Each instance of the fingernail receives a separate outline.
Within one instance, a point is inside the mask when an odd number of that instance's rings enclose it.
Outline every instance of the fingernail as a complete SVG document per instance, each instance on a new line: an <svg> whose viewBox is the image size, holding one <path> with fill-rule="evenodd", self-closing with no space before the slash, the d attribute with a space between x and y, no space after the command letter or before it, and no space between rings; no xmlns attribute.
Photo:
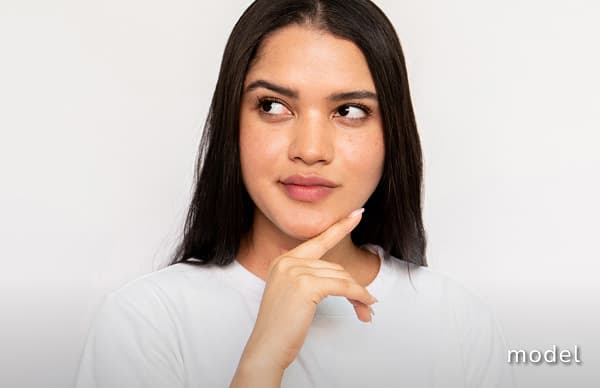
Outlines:
<svg viewBox="0 0 600 388"><path fill-rule="evenodd" d="M363 208L359 208L361 209L358 209L352 212L349 216L349 218L352 218L357 216L363 213L365 209Z"/></svg>
<svg viewBox="0 0 600 388"><path fill-rule="evenodd" d="M375 313L372 307L370 306L369 305L369 309L373 317L374 315L375 317Z"/></svg>

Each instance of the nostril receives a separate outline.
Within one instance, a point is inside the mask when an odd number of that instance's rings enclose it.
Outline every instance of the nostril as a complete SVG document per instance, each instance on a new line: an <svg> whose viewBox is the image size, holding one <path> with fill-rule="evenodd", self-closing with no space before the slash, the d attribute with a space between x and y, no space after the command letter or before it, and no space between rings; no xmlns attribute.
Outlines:
<svg viewBox="0 0 600 388"><path fill-rule="evenodd" d="M325 163L329 162L332 160L334 153L333 154L334 147L331 141L327 139L319 138L306 139L304 138L297 138L289 144L289 159L297 161L301 161L307 164L312 164L320 162Z"/></svg>

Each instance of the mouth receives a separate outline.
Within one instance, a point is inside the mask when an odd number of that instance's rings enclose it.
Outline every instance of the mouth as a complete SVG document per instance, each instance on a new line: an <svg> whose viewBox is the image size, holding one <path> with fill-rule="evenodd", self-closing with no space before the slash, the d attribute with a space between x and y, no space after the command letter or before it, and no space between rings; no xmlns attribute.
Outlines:
<svg viewBox="0 0 600 388"><path fill-rule="evenodd" d="M334 189L333 187L329 187L316 185L311 186L288 184L282 184L285 192L290 198L298 201L307 202L315 202L320 200L328 196Z"/></svg>
<svg viewBox="0 0 600 388"><path fill-rule="evenodd" d="M280 182L287 196L292 199L303 202L315 202L323 199L329 195L338 185L322 177L314 175L309 176L293 175Z"/></svg>

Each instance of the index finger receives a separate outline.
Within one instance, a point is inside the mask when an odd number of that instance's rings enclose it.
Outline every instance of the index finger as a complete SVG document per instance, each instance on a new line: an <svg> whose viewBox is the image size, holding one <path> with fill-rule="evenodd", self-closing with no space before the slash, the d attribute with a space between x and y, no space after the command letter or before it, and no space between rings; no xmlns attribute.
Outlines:
<svg viewBox="0 0 600 388"><path fill-rule="evenodd" d="M323 232L320 234L290 250L287 254L291 256L310 259L319 259L324 255L338 243L357 226L361 218L361 214L365 211L363 207L354 211L348 216L335 223Z"/></svg>

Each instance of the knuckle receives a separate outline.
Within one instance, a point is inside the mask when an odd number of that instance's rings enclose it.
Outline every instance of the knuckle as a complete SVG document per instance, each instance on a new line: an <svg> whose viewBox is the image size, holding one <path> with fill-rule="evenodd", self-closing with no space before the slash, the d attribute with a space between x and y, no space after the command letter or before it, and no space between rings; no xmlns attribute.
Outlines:
<svg viewBox="0 0 600 388"><path fill-rule="evenodd" d="M303 271L302 267L296 266L288 266L285 270L286 274L287 274L293 277L300 276L302 276Z"/></svg>
<svg viewBox="0 0 600 388"><path fill-rule="evenodd" d="M353 288L354 284L354 282L350 279L346 278L340 280L340 286L343 292L347 292L351 290Z"/></svg>
<svg viewBox="0 0 600 388"><path fill-rule="evenodd" d="M301 274L296 277L296 286L298 290L302 292L306 292L312 289L313 281L312 283L312 278L310 275L306 274Z"/></svg>
<svg viewBox="0 0 600 388"><path fill-rule="evenodd" d="M270 265L270 271L273 272L279 273L284 272L290 267L289 258L282 256L283 257L276 258Z"/></svg>
<svg viewBox="0 0 600 388"><path fill-rule="evenodd" d="M346 272L343 266L339 264L335 263L327 262L328 261L323 261L323 263L326 263L329 269L335 270L337 271Z"/></svg>
<svg viewBox="0 0 600 388"><path fill-rule="evenodd" d="M280 269L280 259L276 259L272 261L269 267L269 272L278 272Z"/></svg>

